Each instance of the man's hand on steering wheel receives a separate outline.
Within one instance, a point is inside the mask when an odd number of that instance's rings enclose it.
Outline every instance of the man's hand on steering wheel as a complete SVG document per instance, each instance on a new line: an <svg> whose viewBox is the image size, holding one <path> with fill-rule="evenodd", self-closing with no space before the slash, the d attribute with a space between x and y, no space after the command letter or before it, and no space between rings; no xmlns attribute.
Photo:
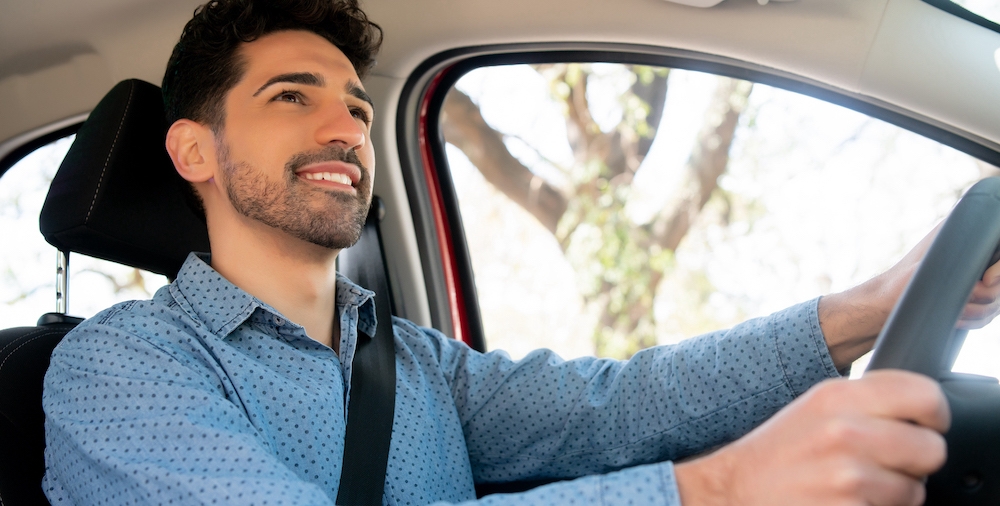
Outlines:
<svg viewBox="0 0 1000 506"><path fill-rule="evenodd" d="M936 381L916 373L887 370L869 374L859 380L835 379L817 385L748 435L710 455L677 465L675 469L682 502L685 506L805 504L815 505L854 504L887 505L921 505L925 496L923 479L945 463L946 449L942 434L949 428L950 416L946 399Z"/></svg>
<svg viewBox="0 0 1000 506"><path fill-rule="evenodd" d="M872 349L875 340L900 296L906 287L941 227L940 224L931 231L898 262L885 272L851 289L822 297L818 307L820 323L832 358L838 369L843 369ZM977 282L957 326L964 329L980 328L991 322L1000 312L1000 261L989 268L981 280Z"/></svg>

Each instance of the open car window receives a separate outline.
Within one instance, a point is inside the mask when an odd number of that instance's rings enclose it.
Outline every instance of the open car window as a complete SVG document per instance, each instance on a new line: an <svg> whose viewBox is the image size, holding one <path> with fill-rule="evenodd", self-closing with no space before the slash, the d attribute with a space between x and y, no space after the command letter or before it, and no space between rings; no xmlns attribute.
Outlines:
<svg viewBox="0 0 1000 506"><path fill-rule="evenodd" d="M952 0L958 5L974 13L995 23L1000 23L1000 1L996 0Z"/></svg>
<svg viewBox="0 0 1000 506"><path fill-rule="evenodd" d="M552 348L566 358L593 354L625 358L642 348L724 328L818 296L852 287L887 269L945 217L965 189L979 179L1000 173L997 168L918 134L840 106L767 85L681 69L601 63L560 63L485 67L471 71L459 80L443 103L441 130L468 242L487 347L520 356L538 347ZM970 334L955 369L1000 377L990 358L1000 355L1000 327L994 325Z"/></svg>
<svg viewBox="0 0 1000 506"><path fill-rule="evenodd" d="M41 315L55 310L56 249L46 242L39 231L39 214L50 183L73 140L72 135L43 146L20 160L0 177L0 225L4 238L0 243L0 318L5 328L17 326L33 326ZM89 317L117 302L134 299L146 299L168 280L163 276L79 254L71 254L69 265L69 282L68 315Z"/></svg>
<svg viewBox="0 0 1000 506"><path fill-rule="evenodd" d="M929 3L943 9L948 12L995 31L1000 31L1000 0L924 0Z"/></svg>

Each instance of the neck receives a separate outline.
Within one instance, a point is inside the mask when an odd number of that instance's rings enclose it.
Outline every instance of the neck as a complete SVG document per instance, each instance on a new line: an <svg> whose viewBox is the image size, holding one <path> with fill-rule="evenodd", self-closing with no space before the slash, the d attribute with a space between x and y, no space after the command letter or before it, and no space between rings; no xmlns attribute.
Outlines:
<svg viewBox="0 0 1000 506"><path fill-rule="evenodd" d="M212 253L212 267L230 282L281 312L288 319L303 326L311 338L339 352L335 326L336 257L339 251L321 247L290 236L278 230L241 216L226 216L215 219L209 218L208 227Z"/></svg>

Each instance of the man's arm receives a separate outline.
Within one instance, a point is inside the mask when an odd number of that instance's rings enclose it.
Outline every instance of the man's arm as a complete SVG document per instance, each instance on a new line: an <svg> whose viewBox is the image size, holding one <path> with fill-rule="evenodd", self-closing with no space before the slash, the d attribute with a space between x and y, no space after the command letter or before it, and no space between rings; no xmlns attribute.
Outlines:
<svg viewBox="0 0 1000 506"><path fill-rule="evenodd" d="M866 498L877 504L921 504L923 495L922 478L939 467L945 459L942 433L948 426L948 407L935 382L909 373L895 371L875 373L859 381L831 380L821 384L745 437L711 455L685 463L663 474L668 482L676 476L677 487L666 485L664 501L672 505L673 496L669 491L679 489L685 505L818 503L826 499L836 500ZM889 271L857 287L821 299L817 308L821 338L836 369L843 369L872 348L877 335L935 235L936 229ZM1000 266L992 266L976 286L959 325L968 327L985 325L997 314L1000 276ZM726 367L705 367L706 377L728 375L735 371ZM723 354L714 358L724 365L740 355ZM668 405L675 400L667 395L654 402ZM608 432L629 424L618 419L619 426L604 427ZM734 410L733 418L754 418ZM695 438L688 442L704 444L708 442ZM806 373L819 364L807 364Z"/></svg>
<svg viewBox="0 0 1000 506"><path fill-rule="evenodd" d="M850 504L922 505L925 494L922 480L945 463L946 449L942 435L951 423L948 405L939 385L928 377L901 371L877 371L856 381L830 380L817 386L745 437L711 455L678 465L675 473L684 506L791 504ZM845 368L870 349L939 229L936 228L888 271L856 287L821 298L818 308L820 322L831 357L839 370ZM975 286L957 326L966 328L986 326L996 315L1000 306L1000 264L992 265Z"/></svg>
<svg viewBox="0 0 1000 506"><path fill-rule="evenodd" d="M914 248L890 269L866 282L845 291L825 296L820 299L818 310L820 323L832 360L840 371L872 349L876 339L895 304L901 295L940 228L940 225L922 239ZM981 280L976 283L967 305L958 323L959 327L968 329L984 327L995 317L1000 309L1000 262L988 269Z"/></svg>
<svg viewBox="0 0 1000 506"><path fill-rule="evenodd" d="M463 428L475 479L481 482L501 482L545 478L566 478L607 472L629 466L680 458L735 440L765 420L818 381L839 376L826 351L816 314L816 300L762 318L754 319L729 329L679 343L641 351L628 361L585 359L564 361L547 351L538 351L517 362L497 353L481 355L432 332L432 337Z"/></svg>

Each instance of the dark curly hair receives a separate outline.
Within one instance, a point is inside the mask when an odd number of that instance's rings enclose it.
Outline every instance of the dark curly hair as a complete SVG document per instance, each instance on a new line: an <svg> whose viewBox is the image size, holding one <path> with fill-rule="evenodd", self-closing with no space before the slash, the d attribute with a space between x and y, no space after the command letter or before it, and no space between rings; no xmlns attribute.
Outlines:
<svg viewBox="0 0 1000 506"><path fill-rule="evenodd" d="M359 76L363 78L373 66L382 40L382 28L369 20L358 4L358 0L212 0L195 10L193 18L186 25L168 63L162 85L166 118L169 123L185 118L207 124L219 132L225 121L223 105L225 95L242 78L245 63L239 57L237 50L242 43L251 42L269 33L285 30L306 30L322 36L342 51L351 62Z"/></svg>

